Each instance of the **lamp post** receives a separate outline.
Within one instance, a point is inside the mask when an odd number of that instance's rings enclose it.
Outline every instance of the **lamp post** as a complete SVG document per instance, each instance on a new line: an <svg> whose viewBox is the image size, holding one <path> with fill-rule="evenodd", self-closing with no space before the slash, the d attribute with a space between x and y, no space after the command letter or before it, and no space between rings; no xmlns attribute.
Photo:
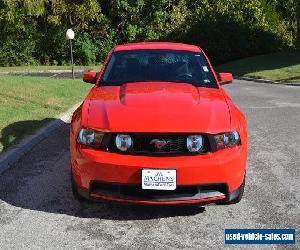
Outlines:
<svg viewBox="0 0 300 250"><path fill-rule="evenodd" d="M68 29L66 32L66 37L70 42L70 52L71 56L72 72L72 78L75 79L74 70L73 56L72 41L74 38L75 34L73 30L72 29Z"/></svg>

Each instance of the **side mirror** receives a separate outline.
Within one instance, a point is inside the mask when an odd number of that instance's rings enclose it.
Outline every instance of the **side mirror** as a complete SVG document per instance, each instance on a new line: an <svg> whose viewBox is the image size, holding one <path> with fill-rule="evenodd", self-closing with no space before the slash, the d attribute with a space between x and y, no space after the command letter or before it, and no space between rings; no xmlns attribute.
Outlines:
<svg viewBox="0 0 300 250"><path fill-rule="evenodd" d="M226 73L222 72L218 74L218 77L221 85L223 85L231 83L233 80L233 75L230 73Z"/></svg>
<svg viewBox="0 0 300 250"><path fill-rule="evenodd" d="M83 73L83 81L88 83L95 84L97 79L97 73L94 71L87 71Z"/></svg>

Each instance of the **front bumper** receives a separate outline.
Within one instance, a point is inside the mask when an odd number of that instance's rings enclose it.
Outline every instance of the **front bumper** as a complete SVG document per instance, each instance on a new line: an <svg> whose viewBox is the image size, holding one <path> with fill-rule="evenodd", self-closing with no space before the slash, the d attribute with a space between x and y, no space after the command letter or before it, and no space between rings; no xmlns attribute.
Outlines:
<svg viewBox="0 0 300 250"><path fill-rule="evenodd" d="M100 151L76 145L76 149L71 150L71 159L73 178L80 194L89 199L101 199L119 202L123 202L143 204L186 204L215 202L221 200L229 200L242 184L244 177L246 165L246 154L245 150L242 146L234 148L221 150L217 152L203 155L158 157L125 155ZM166 169L177 169L177 191L172 194L164 192L152 193L141 189L141 172L143 168ZM180 189L185 191L180 193Z"/></svg>

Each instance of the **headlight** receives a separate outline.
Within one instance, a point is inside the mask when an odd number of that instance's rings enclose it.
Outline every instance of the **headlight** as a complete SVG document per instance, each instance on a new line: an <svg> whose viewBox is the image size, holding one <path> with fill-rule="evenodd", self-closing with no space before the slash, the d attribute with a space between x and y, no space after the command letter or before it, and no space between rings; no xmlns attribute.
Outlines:
<svg viewBox="0 0 300 250"><path fill-rule="evenodd" d="M216 143L217 149L217 150L226 148L231 147L233 147L240 144L241 143L240 138L240 136L238 132L236 131L232 131L234 132L229 132L221 134L215 135L214 138Z"/></svg>
<svg viewBox="0 0 300 250"><path fill-rule="evenodd" d="M115 139L115 143L116 147L121 151L124 152L130 149L133 145L133 141L130 135L122 134L118 134Z"/></svg>
<svg viewBox="0 0 300 250"><path fill-rule="evenodd" d="M91 129L84 129L82 128L79 132L77 139L77 141L80 145L81 144L93 147L100 147L104 134L105 133L98 132Z"/></svg>
<svg viewBox="0 0 300 250"><path fill-rule="evenodd" d="M202 136L200 135L192 135L187 137L186 146L187 144L187 149L191 152L200 152L203 148L204 141Z"/></svg>

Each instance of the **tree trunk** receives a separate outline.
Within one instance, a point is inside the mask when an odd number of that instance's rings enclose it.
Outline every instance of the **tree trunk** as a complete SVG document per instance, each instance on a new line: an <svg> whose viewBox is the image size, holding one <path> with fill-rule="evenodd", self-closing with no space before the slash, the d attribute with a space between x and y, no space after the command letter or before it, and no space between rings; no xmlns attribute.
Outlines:
<svg viewBox="0 0 300 250"><path fill-rule="evenodd" d="M296 48L300 49L300 1L298 0L297 9L297 31L296 44Z"/></svg>

